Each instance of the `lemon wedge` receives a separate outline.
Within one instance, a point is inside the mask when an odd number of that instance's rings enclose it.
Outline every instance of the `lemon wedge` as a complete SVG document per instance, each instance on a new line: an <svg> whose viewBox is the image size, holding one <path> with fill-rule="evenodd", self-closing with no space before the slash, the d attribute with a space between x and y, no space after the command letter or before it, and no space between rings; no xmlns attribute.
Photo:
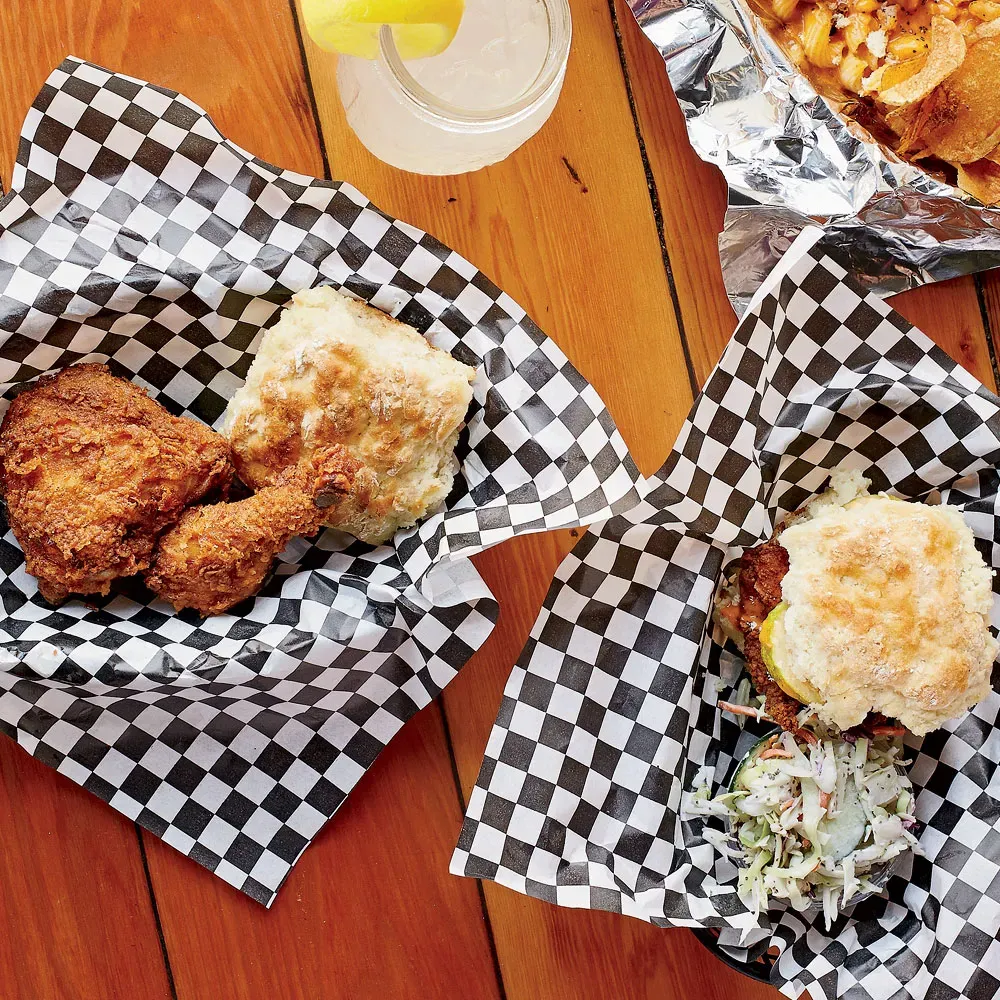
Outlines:
<svg viewBox="0 0 1000 1000"><path fill-rule="evenodd" d="M464 11L464 0L301 0L306 29L311 38L324 50L369 59L377 58L379 51L378 33L383 25L390 26L400 57L405 60L432 57L444 51L454 38Z"/></svg>

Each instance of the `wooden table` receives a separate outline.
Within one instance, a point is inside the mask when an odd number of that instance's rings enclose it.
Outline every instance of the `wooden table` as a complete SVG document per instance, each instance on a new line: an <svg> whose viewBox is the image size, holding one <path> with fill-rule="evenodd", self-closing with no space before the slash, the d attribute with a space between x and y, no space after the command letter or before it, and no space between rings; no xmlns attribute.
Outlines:
<svg viewBox="0 0 1000 1000"><path fill-rule="evenodd" d="M505 680L536 616L552 573L578 532L563 532L509 542L475 560L502 603L496 633L443 696L406 726L302 860L268 912L3 739L0 743L0 994L6 1000L244 1000L406 998L625 1000L629 998L774 998L778 994L725 968L686 931L663 931L614 914L560 909L495 886L449 876L447 866ZM302 172L349 180L391 214L430 231L472 260L526 307L602 394L644 473L656 470L736 322L724 294L716 247L725 201L722 178L692 153L659 57L638 30L623 0L573 0L575 43L561 104L543 132L504 164L469 176L438 180L400 173L371 158L348 130L336 95L333 59L304 39L292 0L3 0L0 11L0 178L8 186L22 118L48 72L70 53L180 91L205 107L225 134L264 159ZM992 328L1000 329L1000 279L984 275L900 296L896 305L987 385L997 385Z"/></svg>

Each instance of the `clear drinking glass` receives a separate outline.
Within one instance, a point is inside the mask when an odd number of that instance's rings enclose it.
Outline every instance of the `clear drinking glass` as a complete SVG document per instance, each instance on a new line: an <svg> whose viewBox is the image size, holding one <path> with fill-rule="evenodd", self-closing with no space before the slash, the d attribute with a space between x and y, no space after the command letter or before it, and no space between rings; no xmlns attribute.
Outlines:
<svg viewBox="0 0 1000 1000"><path fill-rule="evenodd" d="M445 175L472 171L504 159L538 131L553 111L563 85L571 39L571 17L568 0L466 0L466 9L456 37L445 52L432 58L404 62L398 54L390 27L381 28L380 53L375 61L340 55L337 70L338 88L351 126L365 146L382 161L413 173Z"/></svg>

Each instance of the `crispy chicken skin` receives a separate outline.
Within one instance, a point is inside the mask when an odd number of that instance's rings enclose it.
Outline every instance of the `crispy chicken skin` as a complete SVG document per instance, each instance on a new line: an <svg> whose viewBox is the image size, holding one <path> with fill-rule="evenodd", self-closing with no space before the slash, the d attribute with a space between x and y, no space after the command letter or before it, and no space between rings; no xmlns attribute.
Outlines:
<svg viewBox="0 0 1000 1000"><path fill-rule="evenodd" d="M370 474L339 445L324 450L282 473L274 483L246 500L201 507L187 512L161 539L152 568L145 575L147 586L178 609L192 608L205 615L220 614L259 591L277 555L294 536L315 534L338 504L362 503L373 484Z"/></svg>
<svg viewBox="0 0 1000 1000"><path fill-rule="evenodd" d="M233 474L226 440L195 420L175 417L131 382L116 377L103 365L85 363L44 378L13 400L0 426L0 489L6 502L10 526L24 552L28 571L38 578L40 593L53 604L72 594L108 594L112 581L148 568L159 535L179 518L184 509L214 489L227 488Z"/></svg>
<svg viewBox="0 0 1000 1000"><path fill-rule="evenodd" d="M803 706L789 695L772 679L763 659L759 635L760 627L769 613L782 601L781 583L789 568L789 555L778 540L779 531L773 538L762 544L744 551L739 579L740 603L739 625L744 637L744 655L755 689L766 697L766 712L784 729L794 731L798 729L797 715Z"/></svg>

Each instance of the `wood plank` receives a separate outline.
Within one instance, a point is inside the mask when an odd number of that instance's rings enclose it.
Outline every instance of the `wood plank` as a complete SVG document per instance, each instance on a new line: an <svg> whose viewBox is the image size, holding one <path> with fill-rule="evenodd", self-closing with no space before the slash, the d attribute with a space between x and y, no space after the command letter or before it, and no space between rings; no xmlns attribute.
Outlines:
<svg viewBox="0 0 1000 1000"><path fill-rule="evenodd" d="M350 180L388 211L433 232L485 270L528 309L600 391L646 473L661 463L692 400L616 47L609 9L601 0L574 1L574 50L563 96L553 119L534 140L504 163L462 178L417 178L382 165L362 148L346 126L335 88L334 59L307 43L307 52L333 175ZM686 932L664 934L641 923L606 914L553 908L485 883L507 997L688 996L693 982L705 997L731 996L736 984L753 994L756 988L719 964ZM477 564L501 599L501 623L490 642L445 693L444 702L464 788L473 784L506 677L527 635L556 565L575 539L567 532L517 540L477 559ZM582 239L600 251L580 255L575 244ZM572 164L581 184L572 179L565 163ZM756 995L774 996L766 987Z"/></svg>
<svg viewBox="0 0 1000 1000"><path fill-rule="evenodd" d="M471 997L493 998L498 990L476 884L447 877L446 870L460 814L440 713L436 708L422 714L375 770L379 791L360 789L322 844L310 851L279 903L268 913L150 835L144 838L179 998L325 996L332 981L353 997L411 994L415 982L439 983L439 996L454 995L459 982L475 983ZM53 6L41 0L17 0L14 11L0 10L0 31L16 44L3 46L0 65L9 100L0 107L0 160L9 171L23 114L48 72L68 52L181 91L205 107L225 134L256 154L284 166L319 175L323 165L288 0L235 0L224 5L175 0L165 17L163 5L149 0L127 4L75 2ZM68 938L88 930L95 941L129 927L130 947L92 947L90 963L72 950L64 963L92 982L96 996L152 997L156 976L132 956L132 949L144 949L164 970L155 928L133 917L139 901L150 907L145 882L131 895L123 879L108 876L104 887L85 882L18 899L10 921L44 929L53 898L61 901ZM104 873L140 863L134 832L128 823L129 854L104 827L120 822L110 810L93 802L98 819L80 846L90 870ZM6 867L29 881L48 866L57 870L63 847L52 839L30 838L30 849L14 837L5 839ZM45 932L18 944L37 962L45 960ZM85 995L71 990L25 990L23 997ZM136 983L127 990L114 988L115 978ZM73 932L73 918L85 925Z"/></svg>
<svg viewBox="0 0 1000 1000"><path fill-rule="evenodd" d="M180 91L206 109L226 136L265 160L307 173L321 175L323 167L287 0L242 0L230 3L200 3L182 0L165 5L157 0L130 0L126 3L86 0L6 0L0 7L4 42L0 47L0 78L4 83L4 99L0 103L0 177L8 187L20 129L28 107L49 74L68 54Z"/></svg>
<svg viewBox="0 0 1000 1000"><path fill-rule="evenodd" d="M171 993L158 941L153 910L133 823L31 756L5 737L0 742L0 916L0 992L9 1000L68 997L78 1000L106 1000L115 996L139 1000L166 1000Z"/></svg>
<svg viewBox="0 0 1000 1000"><path fill-rule="evenodd" d="M461 995L472 1000L491 1000L500 996L475 882L448 877L447 868L461 815L447 749L442 740L440 708L432 706L413 719L373 766L334 819L301 858L270 912L244 897L155 838L145 837L179 1000L259 1000L332 997L373 998L418 996L444 1000Z"/></svg>

